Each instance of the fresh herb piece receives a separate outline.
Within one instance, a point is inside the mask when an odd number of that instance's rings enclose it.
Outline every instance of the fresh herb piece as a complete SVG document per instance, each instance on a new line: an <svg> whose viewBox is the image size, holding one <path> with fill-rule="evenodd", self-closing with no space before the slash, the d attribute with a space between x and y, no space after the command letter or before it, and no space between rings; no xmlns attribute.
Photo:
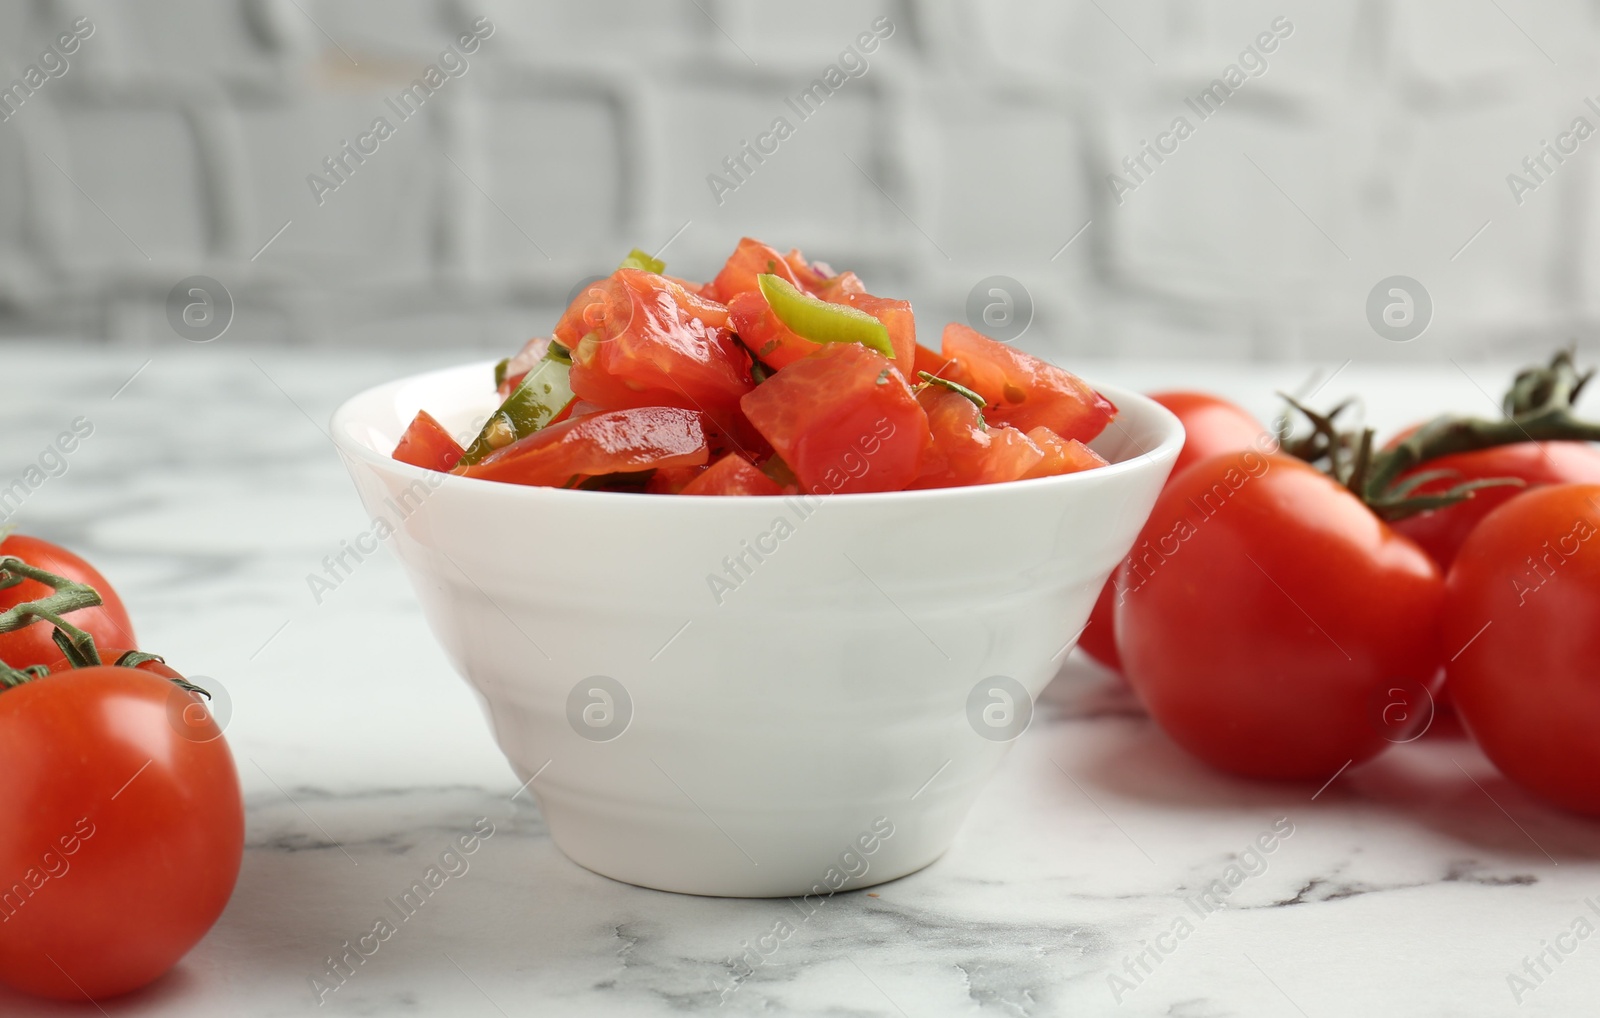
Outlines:
<svg viewBox="0 0 1600 1018"><path fill-rule="evenodd" d="M971 389L951 380L943 378L925 371L918 371L918 375L925 383L941 386L970 400L982 410L987 404L983 397Z"/></svg>

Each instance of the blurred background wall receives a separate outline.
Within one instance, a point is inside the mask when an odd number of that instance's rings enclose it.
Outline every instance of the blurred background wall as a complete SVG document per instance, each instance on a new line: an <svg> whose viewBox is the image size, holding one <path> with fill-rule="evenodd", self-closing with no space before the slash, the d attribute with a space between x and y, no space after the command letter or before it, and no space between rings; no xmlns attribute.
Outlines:
<svg viewBox="0 0 1600 1018"><path fill-rule="evenodd" d="M969 318L969 307L1033 308L1024 344L1063 356L1429 359L1496 352L1589 334L1598 315L1600 138L1579 137L1578 118L1599 131L1600 12L1596 0L1030 0L761 3L738 0L606 0L562 3L501 0L5 0L0 5L0 86L31 78L39 87L6 93L0 126L0 336L71 336L121 344L171 342L165 301L178 280L201 274L223 282L235 303L232 338L274 344L506 347L547 328L579 279L608 271L631 246L660 251L674 273L705 278L745 232L857 271L875 292L913 298L923 318ZM1395 274L1421 283L1433 308L1426 333L1401 344L1369 325L1369 293ZM383 116L393 131L339 179L324 166ZM793 130L737 178L723 165L780 118ZM450 71L408 120L391 104L432 66ZM849 73L824 101L789 105L833 64ZM893 29L860 64L842 53L878 23ZM490 34L462 65L440 54L475 27ZM43 55L59 36L92 30L64 60Z"/></svg>

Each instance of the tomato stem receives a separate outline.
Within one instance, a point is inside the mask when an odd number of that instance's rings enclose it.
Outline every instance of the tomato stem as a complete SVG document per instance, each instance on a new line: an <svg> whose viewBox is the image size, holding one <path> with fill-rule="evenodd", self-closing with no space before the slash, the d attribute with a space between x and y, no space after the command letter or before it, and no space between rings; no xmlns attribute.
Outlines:
<svg viewBox="0 0 1600 1018"><path fill-rule="evenodd" d="M38 665L32 666L22 669L16 669L0 660L0 691L16 687L24 683L48 676L50 672L46 666Z"/></svg>
<svg viewBox="0 0 1600 1018"><path fill-rule="evenodd" d="M1312 434L1296 438L1282 437L1283 450L1315 465L1326 460L1326 471L1384 519L1393 520L1464 501L1484 487L1523 485L1518 478L1488 478L1465 482L1437 494L1413 495L1414 488L1449 472L1431 471L1425 481L1417 477L1402 480L1403 475L1424 463L1455 454L1532 441L1600 441L1600 423L1583 420L1573 412L1572 403L1594 373L1577 371L1571 349L1556 353L1548 366L1527 368L1519 372L1504 400L1504 417L1498 420L1444 415L1431 420L1392 447L1373 451L1374 430L1340 431L1335 418L1352 404L1348 401L1321 415L1287 396L1282 397L1312 423Z"/></svg>
<svg viewBox="0 0 1600 1018"><path fill-rule="evenodd" d="M0 558L0 589L11 587L25 580L33 580L51 587L53 594L35 601L20 603L0 614L0 633L12 632L41 621L51 623L56 629L57 642L69 659L75 662L80 658L91 664L100 664L92 635L66 621L61 616L70 612L101 605L104 601L94 588L33 566L15 557Z"/></svg>

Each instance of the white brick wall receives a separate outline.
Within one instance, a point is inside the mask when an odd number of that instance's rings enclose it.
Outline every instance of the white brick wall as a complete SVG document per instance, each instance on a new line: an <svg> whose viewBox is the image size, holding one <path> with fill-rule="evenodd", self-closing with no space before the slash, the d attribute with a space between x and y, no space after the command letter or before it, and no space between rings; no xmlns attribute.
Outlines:
<svg viewBox="0 0 1600 1018"><path fill-rule="evenodd" d="M505 347L547 326L577 279L605 271L631 246L666 250L672 271L707 277L743 232L858 270L877 291L913 298L928 324L964 315L968 292L985 276L1013 276L1030 291L1036 318L1022 344L1054 353L1278 357L1440 357L1589 335L1599 315L1600 119L1582 100L1600 90L1600 7L1591 0L1053 0L827 0L801 5L735 0L146 0L0 0L0 86L13 79L80 16L96 26L70 64L0 124L0 334L69 333L133 343L173 343L162 304L178 279L201 273L225 282L237 303L232 341ZM1397 273L1423 280L1436 304L1431 330L1401 349L1366 325L1365 298L1376 280ZM785 104L881 14L896 26L869 65L803 123ZM401 123L385 105L480 16L497 30L419 114ZM1184 106L1280 16L1295 29L1219 112L1202 123ZM1598 132L1518 206L1504 177L1581 114ZM797 129L736 191L715 202L705 176L782 115ZM383 114L397 131L319 206L305 178ZM1182 114L1197 129L1119 205L1105 177Z"/></svg>

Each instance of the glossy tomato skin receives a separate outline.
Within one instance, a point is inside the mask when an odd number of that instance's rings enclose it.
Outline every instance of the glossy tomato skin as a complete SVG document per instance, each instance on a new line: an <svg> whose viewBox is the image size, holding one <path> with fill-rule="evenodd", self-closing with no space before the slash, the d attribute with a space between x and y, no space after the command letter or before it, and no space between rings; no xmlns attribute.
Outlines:
<svg viewBox="0 0 1600 1018"><path fill-rule="evenodd" d="M1440 661L1438 628L1444 585L1436 565L1417 545L1395 533L1345 489L1299 460L1249 451L1216 456L1191 467L1165 488L1133 552L1119 572L1115 627L1126 676L1160 726L1185 749L1221 770L1252 777L1326 780L1347 763L1360 763L1381 751L1395 735L1382 721L1382 691L1397 682L1432 684Z"/></svg>
<svg viewBox="0 0 1600 1018"><path fill-rule="evenodd" d="M990 404L985 416L992 422L1006 423L1024 431L1044 425L1063 438L1088 442L1098 435L1116 415L1116 407L1078 377L1054 365L988 337L960 323L951 322L942 333L942 354L955 361L942 376L961 383L981 395Z"/></svg>
<svg viewBox="0 0 1600 1018"><path fill-rule="evenodd" d="M1191 391L1176 390L1149 394L1151 398L1176 415L1185 428L1185 442L1169 476L1169 481L1193 464L1219 454L1250 449L1265 452L1276 449L1276 441L1250 413L1238 405L1214 395ZM1115 599L1115 574L1102 591L1091 614L1090 620L1077 645L1099 663L1115 670L1122 668L1114 635L1112 609Z"/></svg>
<svg viewBox="0 0 1600 1018"><path fill-rule="evenodd" d="M464 455L464 450L435 418L425 411L419 411L401 438L393 453L393 459L433 471L446 471L454 467Z"/></svg>
<svg viewBox="0 0 1600 1018"><path fill-rule="evenodd" d="M1026 435L1043 453L1043 458L1023 475L1024 479L1073 473L1108 465L1108 461L1078 440L1064 440L1045 427L1041 426L1029 430Z"/></svg>
<svg viewBox="0 0 1600 1018"><path fill-rule="evenodd" d="M1479 489L1468 501L1395 521L1394 527L1426 549L1443 570L1448 570L1473 529L1492 511L1528 489L1544 485L1568 483L1600 484L1600 450L1581 442L1551 441L1547 442L1525 442L1447 456L1429 461L1401 478L1423 471L1450 470L1455 476L1425 483L1414 490L1416 494L1436 494L1464 481L1489 478L1512 477L1526 481L1525 487L1494 487Z"/></svg>
<svg viewBox="0 0 1600 1018"><path fill-rule="evenodd" d="M1185 430L1185 443L1169 475L1175 477L1190 465L1222 453L1252 449L1265 452L1275 449L1276 442L1257 419L1245 409L1230 401L1210 394L1183 390L1150 393L1150 397L1178 417Z"/></svg>
<svg viewBox="0 0 1600 1018"><path fill-rule="evenodd" d="M853 342L830 345L780 371L743 398L741 405L748 419L795 474L805 492L815 494L902 490L916 478L930 439L927 416L897 370L883 355Z"/></svg>
<svg viewBox="0 0 1600 1018"><path fill-rule="evenodd" d="M1553 485L1520 494L1486 516L1463 544L1447 579L1442 646L1455 657L1447 663L1447 683L1458 715L1490 760L1514 783L1549 802L1589 816L1600 816L1600 673L1600 625L1600 485Z"/></svg>
<svg viewBox="0 0 1600 1018"><path fill-rule="evenodd" d="M0 766L8 776L0 788L0 874L5 874L0 903L0 982L30 993L63 999L106 998L144 986L168 971L213 925L232 894L242 858L244 823L239 782L228 746L207 714L180 734L173 720L196 701L171 682L142 670L98 666L50 676L0 693Z"/></svg>
<svg viewBox="0 0 1600 1018"><path fill-rule="evenodd" d="M38 568L94 587L104 602L101 606L78 610L64 617L67 621L89 633L101 646L137 646L132 625L121 599L103 575L82 558L52 543L24 535L11 535L0 543L0 557L15 557ZM53 626L37 622L16 631L0 635L0 659L16 668L47 664L62 656L52 638ZM38 600L51 595L47 585L29 579L16 586L0 591L0 612L26 601Z"/></svg>
<svg viewBox="0 0 1600 1018"><path fill-rule="evenodd" d="M695 411L672 407L647 407L591 414L546 427L493 452L477 464L457 469L464 476L529 485L565 487L588 477L612 473L695 466L708 462L710 452L705 416Z"/></svg>
<svg viewBox="0 0 1600 1018"><path fill-rule="evenodd" d="M557 328L557 339L579 328L585 328L572 347L571 389L577 396L611 410L656 406L682 407L715 413L736 406L739 398L753 386L749 358L731 337L726 307L693 294L663 276L625 267L574 301L574 306L589 301L577 314L582 324L569 326L572 307ZM602 294L598 303L590 294Z"/></svg>

